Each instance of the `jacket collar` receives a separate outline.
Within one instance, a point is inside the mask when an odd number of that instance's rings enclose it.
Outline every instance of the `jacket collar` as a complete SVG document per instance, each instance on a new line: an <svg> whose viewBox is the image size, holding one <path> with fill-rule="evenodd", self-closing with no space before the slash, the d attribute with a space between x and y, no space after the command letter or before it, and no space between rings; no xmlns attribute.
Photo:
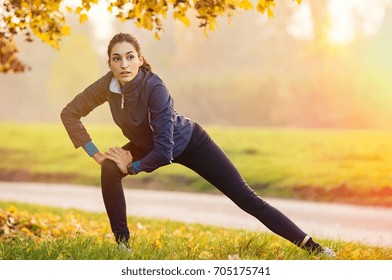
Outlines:
<svg viewBox="0 0 392 280"><path fill-rule="evenodd" d="M123 91L132 90L139 86L142 82L144 80L145 74L143 70L141 69L139 69L138 73L134 79L124 85L124 87L121 87L121 85L117 78L113 75L113 76L110 83L109 88L111 92L119 94L123 94Z"/></svg>
<svg viewBox="0 0 392 280"><path fill-rule="evenodd" d="M113 76L111 80L109 88L111 92L119 94L122 94L122 91L121 86L119 82L115 76Z"/></svg>

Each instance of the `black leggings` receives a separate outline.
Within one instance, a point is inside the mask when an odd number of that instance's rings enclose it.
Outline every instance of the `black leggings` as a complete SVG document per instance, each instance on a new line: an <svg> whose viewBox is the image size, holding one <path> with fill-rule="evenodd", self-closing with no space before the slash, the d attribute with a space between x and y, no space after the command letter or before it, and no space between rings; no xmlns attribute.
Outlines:
<svg viewBox="0 0 392 280"><path fill-rule="evenodd" d="M181 164L191 169L196 172L227 196L237 205L246 212L254 216L268 228L275 233L299 246L307 235L286 216L263 200L251 189L225 154L213 141L200 125L195 122L193 133L190 142L187 147L181 155L175 158L174 162ZM127 226L126 213L126 205L121 180L125 176L119 170L114 162L106 159L102 166L102 172L101 176L103 197L111 225L112 230L118 242L122 240L127 241L129 238L129 231ZM130 149L135 161L143 156L143 152L130 144L126 144L123 148Z"/></svg>

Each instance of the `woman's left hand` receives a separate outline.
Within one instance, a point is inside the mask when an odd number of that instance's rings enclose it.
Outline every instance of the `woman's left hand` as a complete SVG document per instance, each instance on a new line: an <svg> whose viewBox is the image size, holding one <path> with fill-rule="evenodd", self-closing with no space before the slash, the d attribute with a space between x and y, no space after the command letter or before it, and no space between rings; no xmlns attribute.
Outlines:
<svg viewBox="0 0 392 280"><path fill-rule="evenodd" d="M128 174L128 168L127 170L128 165L132 162L133 158L130 152L119 147L111 147L105 154L107 158L115 162L122 173L127 174Z"/></svg>

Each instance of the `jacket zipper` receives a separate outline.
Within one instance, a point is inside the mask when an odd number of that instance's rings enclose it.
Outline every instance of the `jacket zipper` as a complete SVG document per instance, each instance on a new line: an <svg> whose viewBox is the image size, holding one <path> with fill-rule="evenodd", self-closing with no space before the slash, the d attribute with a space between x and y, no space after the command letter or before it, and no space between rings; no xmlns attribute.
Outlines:
<svg viewBox="0 0 392 280"><path fill-rule="evenodd" d="M124 94L122 88L121 90L121 94L122 98L121 99L121 109L124 109Z"/></svg>

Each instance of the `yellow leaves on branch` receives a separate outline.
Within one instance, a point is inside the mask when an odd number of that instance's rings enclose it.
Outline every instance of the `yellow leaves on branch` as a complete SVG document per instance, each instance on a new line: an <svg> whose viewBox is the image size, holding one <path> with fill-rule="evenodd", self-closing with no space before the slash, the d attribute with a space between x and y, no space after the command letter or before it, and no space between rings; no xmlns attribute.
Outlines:
<svg viewBox="0 0 392 280"><path fill-rule="evenodd" d="M79 19L80 23L84 23L88 21L88 17L87 14L81 14Z"/></svg>
<svg viewBox="0 0 392 280"><path fill-rule="evenodd" d="M253 9L254 8L252 3L248 0L242 0L240 3L239 7L242 9L249 10Z"/></svg>
<svg viewBox="0 0 392 280"><path fill-rule="evenodd" d="M134 20L138 27L150 30L155 29L155 37L163 28L162 23L162 19L166 17L169 7L172 7L174 18L180 21L186 26L190 26L191 20L187 14L189 10L194 10L199 21L199 26L211 30L215 30L217 17L226 15L229 17L233 16L236 9L245 10L253 10L256 1L256 10L262 14L266 13L269 17L273 16L273 8L275 5L275 0L244 0L130 0L106 0L109 12L114 12L121 21ZM0 30L0 35L4 35L8 38L14 35L29 30L44 42L58 48L58 43L62 37L69 34L70 29L65 27L65 18L60 8L60 4L65 0L22 0L16 1L8 0L4 0L3 9L5 12L1 25L6 27ZM82 24L88 21L88 13L92 6L98 4L99 0L81 0L80 5L73 10L79 16L79 20ZM72 8L65 5L65 11L72 12ZM300 4L302 0L293 0Z"/></svg>
<svg viewBox="0 0 392 280"><path fill-rule="evenodd" d="M274 14L272 8L276 7L275 6L275 4L274 0L259 0L256 8L259 13L263 14L267 11L268 18L269 17L273 17Z"/></svg>
<svg viewBox="0 0 392 280"><path fill-rule="evenodd" d="M71 31L71 30L70 26L64 26L63 25L62 30L61 32L63 36L65 36L70 35Z"/></svg>
<svg viewBox="0 0 392 280"><path fill-rule="evenodd" d="M79 22L83 24L84 23L88 21L88 17L87 13L91 7L90 4L81 4L84 6L80 7L80 6L75 9L75 12L78 16L79 14ZM85 3L87 2L82 2Z"/></svg>
<svg viewBox="0 0 392 280"><path fill-rule="evenodd" d="M183 23L188 27L192 24L191 23L188 17L186 17L185 13L181 11L175 11L173 15L175 19L177 19L181 21Z"/></svg>
<svg viewBox="0 0 392 280"><path fill-rule="evenodd" d="M11 38L7 40L6 38L2 37L0 37L0 73L14 73L23 72L25 71L27 67L22 63L18 60L17 56L18 50L15 45L13 39Z"/></svg>
<svg viewBox="0 0 392 280"><path fill-rule="evenodd" d="M108 6L108 10L122 21L133 20L137 27L154 31L155 38L159 39L163 28L162 19L166 18L169 7L173 12L173 17L189 28L191 21L188 12L193 9L200 26L205 32L216 29L218 17L226 16L230 19L237 10L251 10L255 8L261 14L266 14L271 18L274 14L275 0L105 0ZM32 34L39 38L44 42L58 49L62 37L70 34L71 30L66 24L63 10L59 7L65 0L3 0L0 6L2 13L0 20L0 38L13 42L14 35L23 34L28 42L32 42ZM17 60L12 58L18 52L4 47L1 50L8 59L1 58L0 72L18 72L13 66ZM74 13L78 14L80 23L89 21L88 14L92 6L98 4L99 0L81 0L79 6L74 9ZM64 6L64 12L73 12L72 7ZM302 0L293 0L300 4Z"/></svg>
<svg viewBox="0 0 392 280"><path fill-rule="evenodd" d="M266 14L271 18L274 14L273 9L275 6L275 0L196 0L134 0L130 1L122 0L112 1L108 0L109 5L108 10L115 13L121 21L134 20L137 27L149 30L155 29L154 37L159 38L159 34L163 29L161 19L166 17L170 5L172 7L174 19L178 20L188 27L192 24L188 12L193 9L199 22L199 26L207 30L216 30L217 18L223 16L233 17L235 10L250 10L254 9L256 3L256 10L261 13ZM302 0L292 0L300 3Z"/></svg>
<svg viewBox="0 0 392 280"><path fill-rule="evenodd" d="M44 42L49 44L58 49L58 43L65 34L67 34L67 29L63 30L63 26L65 26L65 18L63 14L60 10L60 5L61 1L39 0L20 0L18 1L4 0L2 6L2 13L0 35L5 38L11 41L16 34L24 33L26 41L32 42L31 34L34 34Z"/></svg>

